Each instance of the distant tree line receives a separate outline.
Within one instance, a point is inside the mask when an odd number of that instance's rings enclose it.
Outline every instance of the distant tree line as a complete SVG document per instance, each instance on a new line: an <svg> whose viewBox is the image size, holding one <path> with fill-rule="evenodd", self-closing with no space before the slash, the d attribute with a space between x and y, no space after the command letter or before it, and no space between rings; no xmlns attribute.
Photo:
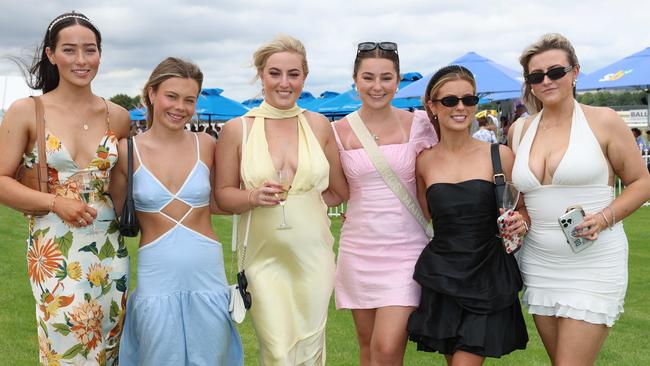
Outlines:
<svg viewBox="0 0 650 366"><path fill-rule="evenodd" d="M641 90L636 91L610 92L603 91L582 93L577 96L577 100L581 103L589 105L600 106L617 106L642 105L647 104L646 92Z"/></svg>
<svg viewBox="0 0 650 366"><path fill-rule="evenodd" d="M131 97L125 94L118 94L110 98L110 101L119 105L123 107L128 110L132 109L136 107L139 107L141 103L141 97L138 95L134 97Z"/></svg>

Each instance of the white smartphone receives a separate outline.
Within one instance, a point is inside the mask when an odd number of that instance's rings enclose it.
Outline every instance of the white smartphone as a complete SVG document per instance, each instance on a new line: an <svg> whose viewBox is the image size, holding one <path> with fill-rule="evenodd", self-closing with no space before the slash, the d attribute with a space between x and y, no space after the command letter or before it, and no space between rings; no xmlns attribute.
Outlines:
<svg viewBox="0 0 650 366"><path fill-rule="evenodd" d="M573 249L574 253L578 253L589 247L594 242L581 237L575 236L576 232L575 227L582 223L584 219L585 213L581 206L570 206L563 215L558 218L559 225L564 233L568 244ZM588 228L584 228L583 231L589 230Z"/></svg>

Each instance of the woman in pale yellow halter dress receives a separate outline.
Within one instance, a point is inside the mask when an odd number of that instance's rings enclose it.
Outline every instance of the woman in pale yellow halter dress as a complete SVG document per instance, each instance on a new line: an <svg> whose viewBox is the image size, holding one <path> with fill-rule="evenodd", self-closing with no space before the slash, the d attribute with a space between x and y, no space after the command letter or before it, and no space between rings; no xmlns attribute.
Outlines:
<svg viewBox="0 0 650 366"><path fill-rule="evenodd" d="M244 258L240 265L245 271L252 300L250 313L260 346L260 360L262 365L325 365L325 327L329 302L334 283L335 257L332 249L333 238L330 232L326 205L335 205L347 199L347 185L341 168L334 137L328 120L321 115L309 112L295 106L308 72L304 47L298 40L283 35L258 49L254 56L254 63L263 86L265 101L244 116L226 123L218 143L217 154L219 158L216 195L219 206L224 210L242 214L238 231L238 238L248 237ZM287 172L289 189L283 189L278 178L278 170ZM284 208L279 205L281 193L288 192ZM283 208L288 229L277 229L283 221Z"/></svg>

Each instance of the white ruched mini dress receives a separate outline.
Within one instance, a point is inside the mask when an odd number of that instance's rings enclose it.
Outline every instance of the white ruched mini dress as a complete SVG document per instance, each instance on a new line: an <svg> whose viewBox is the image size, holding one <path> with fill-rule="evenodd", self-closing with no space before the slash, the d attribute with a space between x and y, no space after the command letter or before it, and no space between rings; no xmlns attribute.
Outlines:
<svg viewBox="0 0 650 366"><path fill-rule="evenodd" d="M571 130L568 147L553 176L551 184L543 186L529 168L529 154L543 110L534 119L525 134L518 149L513 169L513 182L524 195L526 207L531 219L531 226L519 255L518 260L524 283L522 301L532 314L570 318L611 327L622 312L627 285L628 271L628 242L621 221L610 230L606 229L599 233L598 239L588 248L579 253L574 253L568 244L558 222L558 217L562 215L568 206L581 205L586 213L595 213L610 205L615 197L614 188L608 185L608 164L600 146L587 121L580 105L575 101Z"/></svg>

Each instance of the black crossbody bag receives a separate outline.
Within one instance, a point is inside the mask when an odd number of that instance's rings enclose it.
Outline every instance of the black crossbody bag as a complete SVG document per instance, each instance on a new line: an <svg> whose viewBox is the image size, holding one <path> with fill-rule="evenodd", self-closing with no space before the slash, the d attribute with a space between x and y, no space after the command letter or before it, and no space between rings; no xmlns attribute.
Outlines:
<svg viewBox="0 0 650 366"><path fill-rule="evenodd" d="M127 194L122 211L121 216L120 214L119 229L121 235L128 237L134 237L138 235L139 231L139 225L136 213L133 195L133 144L132 137L129 136L127 140L128 151L127 156Z"/></svg>

